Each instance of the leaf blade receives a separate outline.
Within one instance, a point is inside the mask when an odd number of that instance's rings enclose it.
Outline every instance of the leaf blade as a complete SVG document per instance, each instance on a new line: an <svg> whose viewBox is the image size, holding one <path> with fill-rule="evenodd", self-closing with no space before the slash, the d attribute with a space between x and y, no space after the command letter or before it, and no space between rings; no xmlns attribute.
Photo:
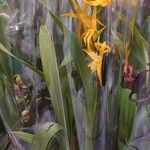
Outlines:
<svg viewBox="0 0 150 150"><path fill-rule="evenodd" d="M9 56L15 58L15 59L29 67L31 69L43 78L43 72L42 72L39 70L38 70L33 66L29 64L23 60L19 58L14 55L8 50L7 49L1 42L0 44L0 50Z"/></svg>
<svg viewBox="0 0 150 150"><path fill-rule="evenodd" d="M18 138L26 142L31 144L33 139L33 134L28 133L21 131L12 131L12 134Z"/></svg>

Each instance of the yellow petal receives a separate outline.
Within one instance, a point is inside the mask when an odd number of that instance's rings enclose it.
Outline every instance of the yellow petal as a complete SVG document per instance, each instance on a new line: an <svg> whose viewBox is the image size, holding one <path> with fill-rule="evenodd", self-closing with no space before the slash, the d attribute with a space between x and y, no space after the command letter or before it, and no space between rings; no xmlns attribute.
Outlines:
<svg viewBox="0 0 150 150"><path fill-rule="evenodd" d="M100 43L98 43L98 42L94 44L96 48L100 53L100 56L104 57L103 56L104 54L110 51L110 48L107 44L106 46L106 42Z"/></svg>
<svg viewBox="0 0 150 150"><path fill-rule="evenodd" d="M102 62L100 59L99 61L95 62L97 61L94 61L88 64L88 66L92 71L93 72L97 71L95 72L97 72L97 76L101 86L102 84Z"/></svg>
<svg viewBox="0 0 150 150"><path fill-rule="evenodd" d="M83 2L89 5L94 6L100 6L104 7L110 4L111 0L82 0Z"/></svg>
<svg viewBox="0 0 150 150"><path fill-rule="evenodd" d="M93 41L97 41L96 40L106 27L105 25L103 28L95 32L95 34L93 36Z"/></svg>
<svg viewBox="0 0 150 150"><path fill-rule="evenodd" d="M98 20L97 21L97 22L99 25L104 27L105 25Z"/></svg>
<svg viewBox="0 0 150 150"><path fill-rule="evenodd" d="M68 13L63 14L60 16L69 16L74 18L78 18L77 17L74 13L70 12Z"/></svg>
<svg viewBox="0 0 150 150"><path fill-rule="evenodd" d="M88 66L92 71L93 72L97 70L97 63L93 61L94 62L89 63Z"/></svg>
<svg viewBox="0 0 150 150"><path fill-rule="evenodd" d="M101 87L102 85L102 60L97 66L97 74Z"/></svg>
<svg viewBox="0 0 150 150"><path fill-rule="evenodd" d="M77 21L76 30L76 35L79 40L80 44L82 44L82 39L81 35L82 31L81 33L82 28L82 24L81 21Z"/></svg>
<svg viewBox="0 0 150 150"><path fill-rule="evenodd" d="M95 32L95 30L93 29L88 29L83 33L82 37L83 37L84 44L88 47L86 48L90 48L90 43L93 36Z"/></svg>
<svg viewBox="0 0 150 150"><path fill-rule="evenodd" d="M75 11L78 12L82 11L81 10L79 5L76 0L71 0L71 2Z"/></svg>
<svg viewBox="0 0 150 150"><path fill-rule="evenodd" d="M87 14L86 14L89 7L89 5L84 5L83 9L82 11L79 5L76 1L77 0L71 0L73 4L73 7L75 12L73 13L67 13L62 16L70 16L80 20L86 28L91 29L89 28L94 28L96 31L96 7L93 8L92 14L88 16Z"/></svg>
<svg viewBox="0 0 150 150"><path fill-rule="evenodd" d="M97 54L94 52L90 50L89 51L85 50L83 51L86 52L91 58L92 59L95 61L102 60L102 57Z"/></svg>
<svg viewBox="0 0 150 150"><path fill-rule="evenodd" d="M94 59L93 60L92 62L88 64L88 67L93 71L91 72L95 72L96 70L98 78L98 79L100 83L101 86L102 84L102 57L98 55L92 51L83 50L92 58L90 59Z"/></svg>

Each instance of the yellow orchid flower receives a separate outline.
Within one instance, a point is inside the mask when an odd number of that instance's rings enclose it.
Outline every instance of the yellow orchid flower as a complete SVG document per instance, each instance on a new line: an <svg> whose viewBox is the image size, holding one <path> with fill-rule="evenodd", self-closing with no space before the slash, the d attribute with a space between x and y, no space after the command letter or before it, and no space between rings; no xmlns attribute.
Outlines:
<svg viewBox="0 0 150 150"><path fill-rule="evenodd" d="M97 35L101 33L103 31L104 27L104 26L98 19L97 21L96 15L97 11L97 7L95 5L93 8L93 12L92 13L90 23L91 21L92 25L91 27L86 29L82 36L83 38L84 44L88 47L86 48L90 49L90 45L91 39L96 40L94 37L97 37L94 35L98 34ZM98 31L97 30L97 26L98 24L103 27L103 28Z"/></svg>
<svg viewBox="0 0 150 150"><path fill-rule="evenodd" d="M90 6L88 5L84 5L83 10L81 10L80 6L74 1L76 0L72 0L72 2L74 9L75 12L74 13L72 12L66 13L62 15L65 16L70 16L74 18L79 20L79 22L81 22L84 29L84 32L82 36L85 46L86 44L89 45L91 38L93 35L95 31L96 27L96 15L95 10L96 12L96 7L94 8L93 13L93 14L89 16L90 15L86 15L88 7ZM76 27L80 27L80 28L77 29L78 32L77 32L79 36L79 32L80 33L81 26L78 26Z"/></svg>
<svg viewBox="0 0 150 150"><path fill-rule="evenodd" d="M88 65L88 66L92 71L93 72L97 72L98 79L100 83L101 87L102 85L102 62L104 54L110 51L110 49L108 45L106 45L106 42L101 43L97 42L95 42L100 34L102 33L106 26L102 24L98 19L97 21L97 6L101 6L103 7L107 6L110 2L110 0L83 0L83 7L81 8L82 7L78 4L77 0L71 0L73 7L74 12L71 12L63 14L63 16L69 16L74 18L78 20L78 22L76 30L76 34L78 38L79 39L80 39L82 45L82 40L84 43L85 48L86 46L86 50L84 50L86 53L92 60ZM97 52L97 53L93 51L94 49L95 48L100 52ZM91 8L90 13L89 10L88 12L89 8Z"/></svg>
<svg viewBox="0 0 150 150"><path fill-rule="evenodd" d="M97 42L95 43L94 44L95 48L99 51L99 55L92 51L88 49L86 50L84 50L93 61L87 65L89 66L92 71L93 72L95 72L96 70L98 78L101 86L102 86L102 65L103 57L105 53L110 52L110 48L107 44L106 46L106 42L101 43Z"/></svg>
<svg viewBox="0 0 150 150"><path fill-rule="evenodd" d="M82 35L83 41L87 48L87 49L91 50L92 49L90 43L91 45L91 41L94 42L95 42L98 37L103 31L105 28L104 26L103 28L97 31L98 30L92 29L87 29Z"/></svg>
<svg viewBox="0 0 150 150"><path fill-rule="evenodd" d="M84 27L88 29L95 29L96 31L97 26L97 22L100 26L104 26L98 19L97 21L96 15L97 11L97 7L95 5L93 8L93 12L92 10L91 15L87 15L87 11L89 7L89 5L84 5L83 10L81 9L79 5L75 3L75 0L71 0L77 5L74 6L73 4L73 8L77 8L73 10L75 11L74 13L72 12L66 13L61 16L69 16L79 20L82 22Z"/></svg>
<svg viewBox="0 0 150 150"><path fill-rule="evenodd" d="M93 21L93 15L91 16L86 15L87 11L89 7L89 5L85 4L82 11L82 9L81 9L79 5L76 1L77 0L71 0L73 5L74 11L76 12L71 12L63 14L63 16L68 16L72 17L76 19L79 19L83 24L86 28L93 28L93 25L95 25L96 25L96 21L94 24L93 23L92 19ZM94 19L96 16L95 14Z"/></svg>
<svg viewBox="0 0 150 150"><path fill-rule="evenodd" d="M90 42L95 33L95 32L100 33L101 33L102 30L97 31L97 24L103 27L105 26L96 18L97 8L95 5L93 8L93 10L90 15L87 15L87 11L89 7L89 5L85 4L82 10L79 5L76 1L77 0L71 0L75 12L74 13L72 12L66 13L62 15L65 16L70 16L74 18L80 20L78 21L82 22L82 24L84 29L84 33L82 35L83 41L85 45L89 48L90 48ZM77 26L78 28L77 32L79 36L81 34L79 34L81 27L82 26Z"/></svg>
<svg viewBox="0 0 150 150"><path fill-rule="evenodd" d="M104 7L110 4L111 2L111 0L82 0L83 2L89 5L94 6L100 6Z"/></svg>
<svg viewBox="0 0 150 150"><path fill-rule="evenodd" d="M89 55L89 56L93 61L88 64L88 67L93 71L91 72L95 72L96 70L98 78L98 79L100 83L101 87L102 85L102 57L94 52L92 51L83 50Z"/></svg>
<svg viewBox="0 0 150 150"><path fill-rule="evenodd" d="M99 51L99 55L103 58L103 55L108 52L110 52L110 48L106 43L106 42L101 43L97 42L93 45L96 47L97 51Z"/></svg>

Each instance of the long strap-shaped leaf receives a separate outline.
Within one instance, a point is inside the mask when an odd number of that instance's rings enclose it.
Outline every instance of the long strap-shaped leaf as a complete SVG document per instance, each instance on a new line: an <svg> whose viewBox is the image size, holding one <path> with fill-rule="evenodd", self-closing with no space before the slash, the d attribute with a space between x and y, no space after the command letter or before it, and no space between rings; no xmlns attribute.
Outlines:
<svg viewBox="0 0 150 150"><path fill-rule="evenodd" d="M53 107L56 117L58 123L64 127L64 135L66 150L70 149L69 148L69 144L67 136L67 130L65 114L63 99L61 88L59 73L57 63L55 50L52 39L50 35L49 31L46 26L41 26L40 31L40 50L42 63L45 77L46 81L51 97Z"/></svg>
<svg viewBox="0 0 150 150"><path fill-rule="evenodd" d="M0 51L1 51L8 55L9 56L14 58L18 61L24 64L34 71L35 72L42 77L44 76L42 72L38 70L33 66L24 61L25 60L20 59L14 55L8 50L7 49L1 42L0 44Z"/></svg>
<svg viewBox="0 0 150 150"><path fill-rule="evenodd" d="M35 135L32 134L20 131L13 131L12 134L18 138L26 142L31 144L33 140L33 136Z"/></svg>
<svg viewBox="0 0 150 150"><path fill-rule="evenodd" d="M18 110L14 99L13 98L12 85L12 67L10 62L11 60L8 55L0 51L0 79L1 77L0 86L1 84L2 88L0 88L0 106L2 110L3 114L1 114L2 116L5 120L10 126L18 119ZM6 47L9 52L10 50L10 41L8 37L7 29L8 27L8 23L7 19L5 15L0 14L0 43L1 43Z"/></svg>
<svg viewBox="0 0 150 150"><path fill-rule="evenodd" d="M44 124L40 129L38 129L35 133L31 147L32 150L48 150L51 146L52 142L54 138L59 132L63 130L62 126L59 125L55 123L48 123Z"/></svg>
<svg viewBox="0 0 150 150"><path fill-rule="evenodd" d="M80 46L78 41L75 36L62 22L54 13L50 11L50 14L56 24L61 29L65 36L67 40L73 60L75 61L78 67L82 80L84 87L85 96L87 101L87 111L89 119L89 120L93 119L94 115L93 117L95 111L94 110L94 106L96 102L95 99L96 90L94 84L92 80L92 74L89 70L87 66L86 60L83 54L82 49Z"/></svg>
<svg viewBox="0 0 150 150"><path fill-rule="evenodd" d="M48 150L48 148L50 148L53 141L54 137L58 134L63 130L62 126L61 126L57 124L52 122L47 122L49 123L46 123L36 130L34 135L32 134L21 131L13 131L12 134L16 137L30 144L31 144L31 150Z"/></svg>
<svg viewBox="0 0 150 150"><path fill-rule="evenodd" d="M86 133L85 140L85 148L86 150L90 150L93 149L93 141L89 139L93 139L94 135L94 131L93 133L94 127L94 121L96 113L97 106L97 92L98 92L97 88L96 83L93 82L92 76L92 72L90 72L87 66L86 60L83 53L82 49L76 37L73 32L70 31L63 23L59 18L59 17L54 14L54 13L50 11L50 14L56 24L61 29L64 34L64 35L67 40L68 45L70 50L71 55L77 66L83 83L83 85L86 101L86 120L85 135Z"/></svg>
<svg viewBox="0 0 150 150"><path fill-rule="evenodd" d="M2 43L9 51L10 49L10 43L9 39L7 35L7 26L8 28L7 23L7 18L4 16L0 14L0 43ZM5 77L6 75L8 79L11 80L11 66L9 62L9 57L6 55L2 53L0 53L0 65L1 73L5 74Z"/></svg>

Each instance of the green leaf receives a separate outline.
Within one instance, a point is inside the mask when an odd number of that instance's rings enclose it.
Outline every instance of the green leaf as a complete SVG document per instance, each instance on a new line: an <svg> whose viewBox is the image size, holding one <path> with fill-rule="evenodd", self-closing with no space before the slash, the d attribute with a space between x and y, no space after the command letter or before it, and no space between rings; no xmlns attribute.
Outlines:
<svg viewBox="0 0 150 150"><path fill-rule="evenodd" d="M29 67L31 69L43 78L44 75L42 74L44 73L38 70L33 66L24 61L25 60L20 59L12 54L8 49L7 51L7 49L1 42L0 44L0 51L4 52L6 54L11 57L15 58L15 59Z"/></svg>
<svg viewBox="0 0 150 150"><path fill-rule="evenodd" d="M40 31L39 37L40 45L40 49L42 64L46 81L51 97L51 99L53 107L56 117L58 123L64 127L65 138L66 142L66 149L69 149L69 145L67 135L67 128L65 114L63 98L63 96L61 88L59 73L56 57L56 54L53 42L48 30L46 26L44 25L45 26L41 26Z"/></svg>
<svg viewBox="0 0 150 150"><path fill-rule="evenodd" d="M119 53L119 54L122 58L124 56L125 46L124 38L122 34L118 32L112 31L112 34L114 42L118 47Z"/></svg>
<svg viewBox="0 0 150 150"><path fill-rule="evenodd" d="M140 50L138 46L135 44L134 43L133 48L130 54L130 61L133 65L134 64L136 70L139 70L145 67L146 65L146 63L145 52Z"/></svg>
<svg viewBox="0 0 150 150"><path fill-rule="evenodd" d="M148 46L148 42L144 39L137 29L136 26L133 25L133 37L134 35L133 39L134 38L136 43L141 50L145 50Z"/></svg>
<svg viewBox="0 0 150 150"><path fill-rule="evenodd" d="M13 87L12 78L12 71L11 60L9 56L4 53L4 52L0 50L0 86L0 104L2 112L1 115L3 119L6 123L12 127L12 126L18 119L19 115L17 106L14 99ZM8 52L9 54L10 48L10 43L8 35L8 28L7 23L8 21L6 16L2 14L2 16L0 13L0 49L3 48L5 48Z"/></svg>
<svg viewBox="0 0 150 150"><path fill-rule="evenodd" d="M0 0L0 5L6 2L5 0Z"/></svg>
<svg viewBox="0 0 150 150"><path fill-rule="evenodd" d="M56 24L61 29L65 36L67 40L71 55L77 66L83 83L84 90L87 103L87 115L89 118L89 120L95 119L94 118L95 113L94 115L95 109L94 111L96 101L95 99L95 95L96 91L94 87L95 87L92 78L92 72L88 69L85 57L84 57L82 49L77 39L74 34L74 33L71 32L62 22L55 14L50 11L50 14Z"/></svg>
<svg viewBox="0 0 150 150"><path fill-rule="evenodd" d="M136 23L135 23L132 21L128 23L127 26L129 30L131 38L130 45L132 49L131 48L130 59L131 63L133 63L136 69L139 70L145 68L146 64L146 51L148 47L148 43L140 33L139 29L137 27ZM126 23L126 18L122 13L118 12L116 12L116 14L117 18L123 22L125 25Z"/></svg>
<svg viewBox="0 0 150 150"><path fill-rule="evenodd" d="M136 43L141 49L142 50L146 48L147 48L148 44L148 43L142 36L139 31L138 31L134 22L130 22L128 25L128 27L130 31L130 32L133 37L132 37L135 41L132 42L136 42ZM126 18L122 13L118 12L116 12L116 15L118 19L125 23L126 23ZM132 34L133 32L133 36Z"/></svg>
<svg viewBox="0 0 150 150"><path fill-rule="evenodd" d="M15 102L14 97L12 90L12 86L10 82L11 81L8 81L6 76L2 75L1 75L1 71L0 73L0 78L1 76L0 84L0 105L2 113L1 114L2 119L11 127L13 127L13 125L17 122L19 118L19 114L17 106Z"/></svg>
<svg viewBox="0 0 150 150"><path fill-rule="evenodd" d="M8 50L9 52L10 50L10 42L8 37L7 28L8 28L7 24L8 20L7 22L7 17L4 15L0 15L0 28L1 26L0 31L0 43L2 43ZM11 66L9 57L3 53L0 53L0 68L2 73L6 75L4 76L7 76L8 79L11 80Z"/></svg>
<svg viewBox="0 0 150 150"><path fill-rule="evenodd" d="M73 60L71 56L70 51L68 51L65 56L63 60L60 65L60 68L66 65L72 61Z"/></svg>
<svg viewBox="0 0 150 150"><path fill-rule="evenodd" d="M117 97L119 104L119 112L118 129L118 138L123 139L125 141L129 140L129 138L132 132L134 117L135 119L135 113L136 107L135 103L131 102L129 98L129 95L130 91L126 89L124 89L120 86L118 89L117 93Z"/></svg>
<svg viewBox="0 0 150 150"><path fill-rule="evenodd" d="M117 47L118 45L120 49L123 50L124 47L122 47L124 43L124 38L122 34L118 32L112 31L112 34L114 41L117 45Z"/></svg>
<svg viewBox="0 0 150 150"><path fill-rule="evenodd" d="M86 98L86 107L85 105L86 114L85 123L86 121L85 131L87 136L85 138L85 149L89 149L92 147L93 141L89 140L89 136L91 139L96 136L93 133L94 125L94 121L96 114L98 99L97 97L98 93L97 86L97 82L93 82L93 77L92 73L88 67L86 58L85 57L82 49L80 46L79 42L73 32L70 31L63 23L59 18L59 17L54 14L53 12L49 11L51 16L56 24L62 31L64 35L67 40L67 44L68 44L71 55L76 65L82 80L85 98Z"/></svg>
<svg viewBox="0 0 150 150"><path fill-rule="evenodd" d="M132 50L130 55L130 59L133 64L134 64L136 69L138 70L142 70L141 69L146 67L146 57L147 53L146 51L148 47L148 43L141 35L137 29L136 26L131 27L133 28L133 43Z"/></svg>
<svg viewBox="0 0 150 150"><path fill-rule="evenodd" d="M62 94L64 102L65 117L66 121L67 128L68 132L68 137L70 140L70 136L75 136L72 134L74 134L73 132L74 128L73 119L74 113L73 115L72 101L69 82L68 76L68 72L66 70L66 66L62 66L59 70L60 79Z"/></svg>
<svg viewBox="0 0 150 150"><path fill-rule="evenodd" d="M16 137L26 142L31 144L33 140L33 136L35 135L21 131L12 131L12 134Z"/></svg>
<svg viewBox="0 0 150 150"><path fill-rule="evenodd" d="M60 133L60 131L64 130L63 129L62 126L59 125L55 123L45 123L44 125L35 131L35 133L32 144L31 145L31 149L34 150L48 150L51 146L52 143L55 136Z"/></svg>

